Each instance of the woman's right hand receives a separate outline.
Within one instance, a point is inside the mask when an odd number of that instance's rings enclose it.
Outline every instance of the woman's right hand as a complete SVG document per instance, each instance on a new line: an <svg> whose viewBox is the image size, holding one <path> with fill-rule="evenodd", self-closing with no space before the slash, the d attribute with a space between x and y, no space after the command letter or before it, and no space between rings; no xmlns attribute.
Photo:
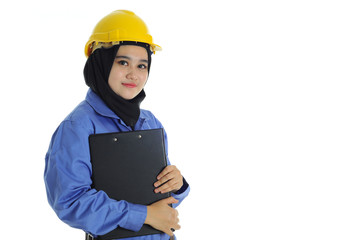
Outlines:
<svg viewBox="0 0 351 240"><path fill-rule="evenodd" d="M166 233L170 236L173 236L173 233L171 229L177 230L180 229L180 225L177 223L179 222L178 215L178 211L169 206L169 204L176 203L179 201L172 197L168 197L170 198L163 199L156 202L148 206L147 207L147 216L145 221L145 225L146 223L154 228Z"/></svg>

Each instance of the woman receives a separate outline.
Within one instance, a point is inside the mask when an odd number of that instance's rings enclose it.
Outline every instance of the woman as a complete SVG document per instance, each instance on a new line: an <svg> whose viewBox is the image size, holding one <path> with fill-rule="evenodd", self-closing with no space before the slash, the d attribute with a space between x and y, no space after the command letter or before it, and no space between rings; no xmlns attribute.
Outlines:
<svg viewBox="0 0 351 240"><path fill-rule="evenodd" d="M158 176L154 184L156 193L171 192L172 197L167 198L147 206L130 203L126 201L117 201L109 198L106 193L92 188L90 155L88 137L93 134L164 128L150 111L140 109L140 104L145 97L144 86L147 81L151 64L151 55L161 48L153 42L145 23L132 12L123 10L113 12L102 19L96 26L85 48L85 53L88 58L84 70L85 83L90 87L85 100L74 109L59 126L53 135L46 157L46 164L44 176L49 203L61 220L73 227L83 229L87 234L87 239L93 239L105 234L119 227L134 231L138 231L145 223L165 233L129 238L130 239L169 239L174 236L172 231L180 228L177 211L168 205L175 207L188 195L190 188L178 169L170 164L167 156L168 165ZM165 133L166 153L167 151L167 137Z"/></svg>

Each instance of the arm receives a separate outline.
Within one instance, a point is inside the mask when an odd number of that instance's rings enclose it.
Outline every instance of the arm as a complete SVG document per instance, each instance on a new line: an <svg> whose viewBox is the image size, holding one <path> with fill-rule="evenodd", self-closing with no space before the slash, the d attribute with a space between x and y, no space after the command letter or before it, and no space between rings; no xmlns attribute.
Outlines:
<svg viewBox="0 0 351 240"><path fill-rule="evenodd" d="M173 207L177 207L184 199L189 193L190 192L190 188L187 182L184 178L181 173L176 166L172 165L168 165L157 177L158 181L157 180L154 184L155 189L155 193L162 193L171 192L171 194L174 198L178 200L178 202L174 204L173 203Z"/></svg>
<svg viewBox="0 0 351 240"><path fill-rule="evenodd" d="M160 173L158 177L158 181L154 183L155 188L155 192L160 192L162 191L167 192L171 192L171 194L178 202L171 205L176 208L188 195L190 191L190 186L182 175L180 171L175 166L170 163L168 156L168 139L166 131L164 129L164 136L165 148L168 166ZM160 121L154 117L155 125L159 128L164 128ZM159 186L167 181L169 182L159 187ZM169 180L174 179L171 181Z"/></svg>
<svg viewBox="0 0 351 240"><path fill-rule="evenodd" d="M96 190L91 188L92 181L91 180L92 169L90 159L88 136L94 132L86 127L71 121L64 121L59 127L54 134L46 157L46 163L44 177L47 193L49 203L61 220L73 227L81 229L94 235L102 235L114 229L118 226L134 231L138 231L144 223L147 213L147 207L142 205L132 204L125 201L117 201L109 198L105 192Z"/></svg>

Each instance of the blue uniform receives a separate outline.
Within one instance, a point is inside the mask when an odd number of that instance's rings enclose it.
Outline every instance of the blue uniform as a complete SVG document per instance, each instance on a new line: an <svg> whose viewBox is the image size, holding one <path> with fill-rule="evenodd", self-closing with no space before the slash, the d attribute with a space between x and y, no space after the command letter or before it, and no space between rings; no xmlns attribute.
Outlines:
<svg viewBox="0 0 351 240"><path fill-rule="evenodd" d="M72 227L81 229L94 236L106 234L119 226L134 231L138 231L144 223L147 213L147 208L143 205L133 204L123 200L117 201L109 198L105 192L91 188L92 180L91 181L92 167L90 161L90 157L88 137L92 134L129 131L133 130L129 127L110 109L106 105L99 96L89 89L85 100L74 109L59 126L53 135L45 160L46 163L45 168L44 178L46 186L48 201L60 219ZM140 116L135 126L135 130L145 130L150 129L163 128L162 124L158 121L150 111L141 110ZM175 207L180 204L190 191L189 186L184 179L184 186L176 193L172 193L172 196L180 202L172 206ZM142 236L128 239L152 240L161 239L169 239L169 236L165 234L155 234L157 235ZM165 133L165 139L166 153L168 153L167 146L167 136ZM170 163L167 156L168 165Z"/></svg>

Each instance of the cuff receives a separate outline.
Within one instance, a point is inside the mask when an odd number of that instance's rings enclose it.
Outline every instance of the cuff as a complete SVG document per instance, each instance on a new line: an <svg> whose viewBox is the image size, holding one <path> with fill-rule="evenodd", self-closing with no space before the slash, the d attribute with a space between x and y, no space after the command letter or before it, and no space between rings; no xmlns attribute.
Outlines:
<svg viewBox="0 0 351 240"><path fill-rule="evenodd" d="M174 208L178 206L185 198L189 194L190 190L190 186L189 185L183 177L183 185L177 192L173 193L172 194L173 197L179 201L177 204L172 204L172 205Z"/></svg>
<svg viewBox="0 0 351 240"><path fill-rule="evenodd" d="M124 223L120 225L123 228L128 229L136 232L140 230L144 223L146 219L147 213L147 207L143 205L129 203L128 205L129 210L128 211L127 219Z"/></svg>
<svg viewBox="0 0 351 240"><path fill-rule="evenodd" d="M177 195L181 194L186 191L189 185L183 176L183 186L177 191L173 193Z"/></svg>

